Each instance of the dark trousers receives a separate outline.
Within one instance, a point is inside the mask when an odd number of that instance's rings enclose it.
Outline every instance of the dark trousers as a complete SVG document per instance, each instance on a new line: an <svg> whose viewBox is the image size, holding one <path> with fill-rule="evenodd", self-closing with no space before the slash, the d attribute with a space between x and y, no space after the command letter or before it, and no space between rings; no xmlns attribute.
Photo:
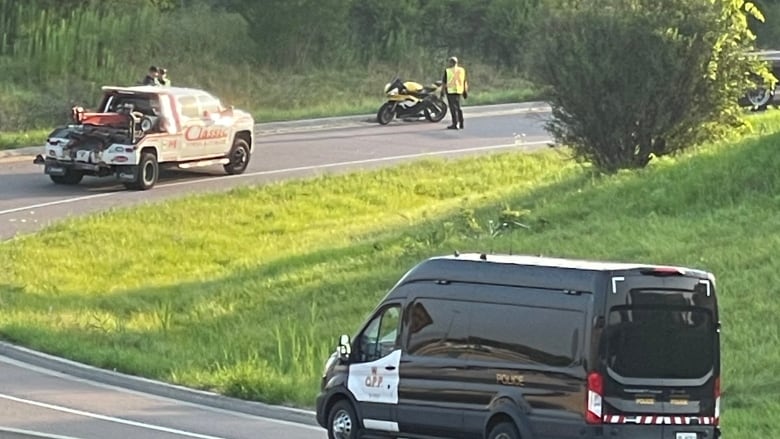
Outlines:
<svg viewBox="0 0 780 439"><path fill-rule="evenodd" d="M447 99L451 114L452 118L452 126L463 128L463 122L464 122L462 109L461 106L461 94L453 94L447 93Z"/></svg>

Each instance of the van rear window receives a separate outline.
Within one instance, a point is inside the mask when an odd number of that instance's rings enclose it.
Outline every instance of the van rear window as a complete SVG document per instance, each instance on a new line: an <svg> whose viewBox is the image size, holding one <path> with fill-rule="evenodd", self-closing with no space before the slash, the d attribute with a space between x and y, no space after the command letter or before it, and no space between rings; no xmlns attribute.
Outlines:
<svg viewBox="0 0 780 439"><path fill-rule="evenodd" d="M713 323L712 314L708 309L694 306L675 306L641 305L634 304L613 307L610 312L606 333L607 353L607 362L609 367L623 377L640 378L692 379L704 377L712 368L715 361L716 331Z"/></svg>

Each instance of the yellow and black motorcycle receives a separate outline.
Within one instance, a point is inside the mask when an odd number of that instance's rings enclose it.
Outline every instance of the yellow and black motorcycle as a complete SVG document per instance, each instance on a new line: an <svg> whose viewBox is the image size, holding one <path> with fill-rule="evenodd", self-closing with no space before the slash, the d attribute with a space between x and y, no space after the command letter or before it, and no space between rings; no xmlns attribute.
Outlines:
<svg viewBox="0 0 780 439"><path fill-rule="evenodd" d="M447 105L439 96L442 89L442 81L437 81L431 85L427 86L411 81L406 81L396 78L385 86L384 91L387 97L387 101L380 108L377 114L377 120L381 125L386 125L395 117L403 119L417 119L423 117L427 120L435 123L441 121L447 113Z"/></svg>

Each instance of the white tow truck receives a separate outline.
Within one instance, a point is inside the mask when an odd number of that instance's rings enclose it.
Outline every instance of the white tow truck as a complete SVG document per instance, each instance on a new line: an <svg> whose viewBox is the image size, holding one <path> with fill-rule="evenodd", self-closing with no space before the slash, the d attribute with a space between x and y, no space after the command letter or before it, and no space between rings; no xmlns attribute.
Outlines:
<svg viewBox="0 0 780 439"><path fill-rule="evenodd" d="M188 168L221 165L228 174L241 174L247 169L253 149L253 135L254 119L247 112L224 106L218 98L205 91L191 88L148 86L119 87L105 86L99 110L91 113L80 107L73 107L71 113L72 123L55 129L49 136L41 154L35 158L34 163L43 165L45 172L55 184L74 185L80 183L84 175L103 177L114 176L129 189L149 190L157 183L161 166Z"/></svg>

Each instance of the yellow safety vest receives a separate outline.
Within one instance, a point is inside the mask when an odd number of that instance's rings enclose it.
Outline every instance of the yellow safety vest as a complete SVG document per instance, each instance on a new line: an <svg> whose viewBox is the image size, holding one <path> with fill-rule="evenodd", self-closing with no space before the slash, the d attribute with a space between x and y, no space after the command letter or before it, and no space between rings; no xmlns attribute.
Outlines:
<svg viewBox="0 0 780 439"><path fill-rule="evenodd" d="M452 68L446 68L447 88L447 94L463 94L466 88L466 72L464 68L459 66Z"/></svg>

